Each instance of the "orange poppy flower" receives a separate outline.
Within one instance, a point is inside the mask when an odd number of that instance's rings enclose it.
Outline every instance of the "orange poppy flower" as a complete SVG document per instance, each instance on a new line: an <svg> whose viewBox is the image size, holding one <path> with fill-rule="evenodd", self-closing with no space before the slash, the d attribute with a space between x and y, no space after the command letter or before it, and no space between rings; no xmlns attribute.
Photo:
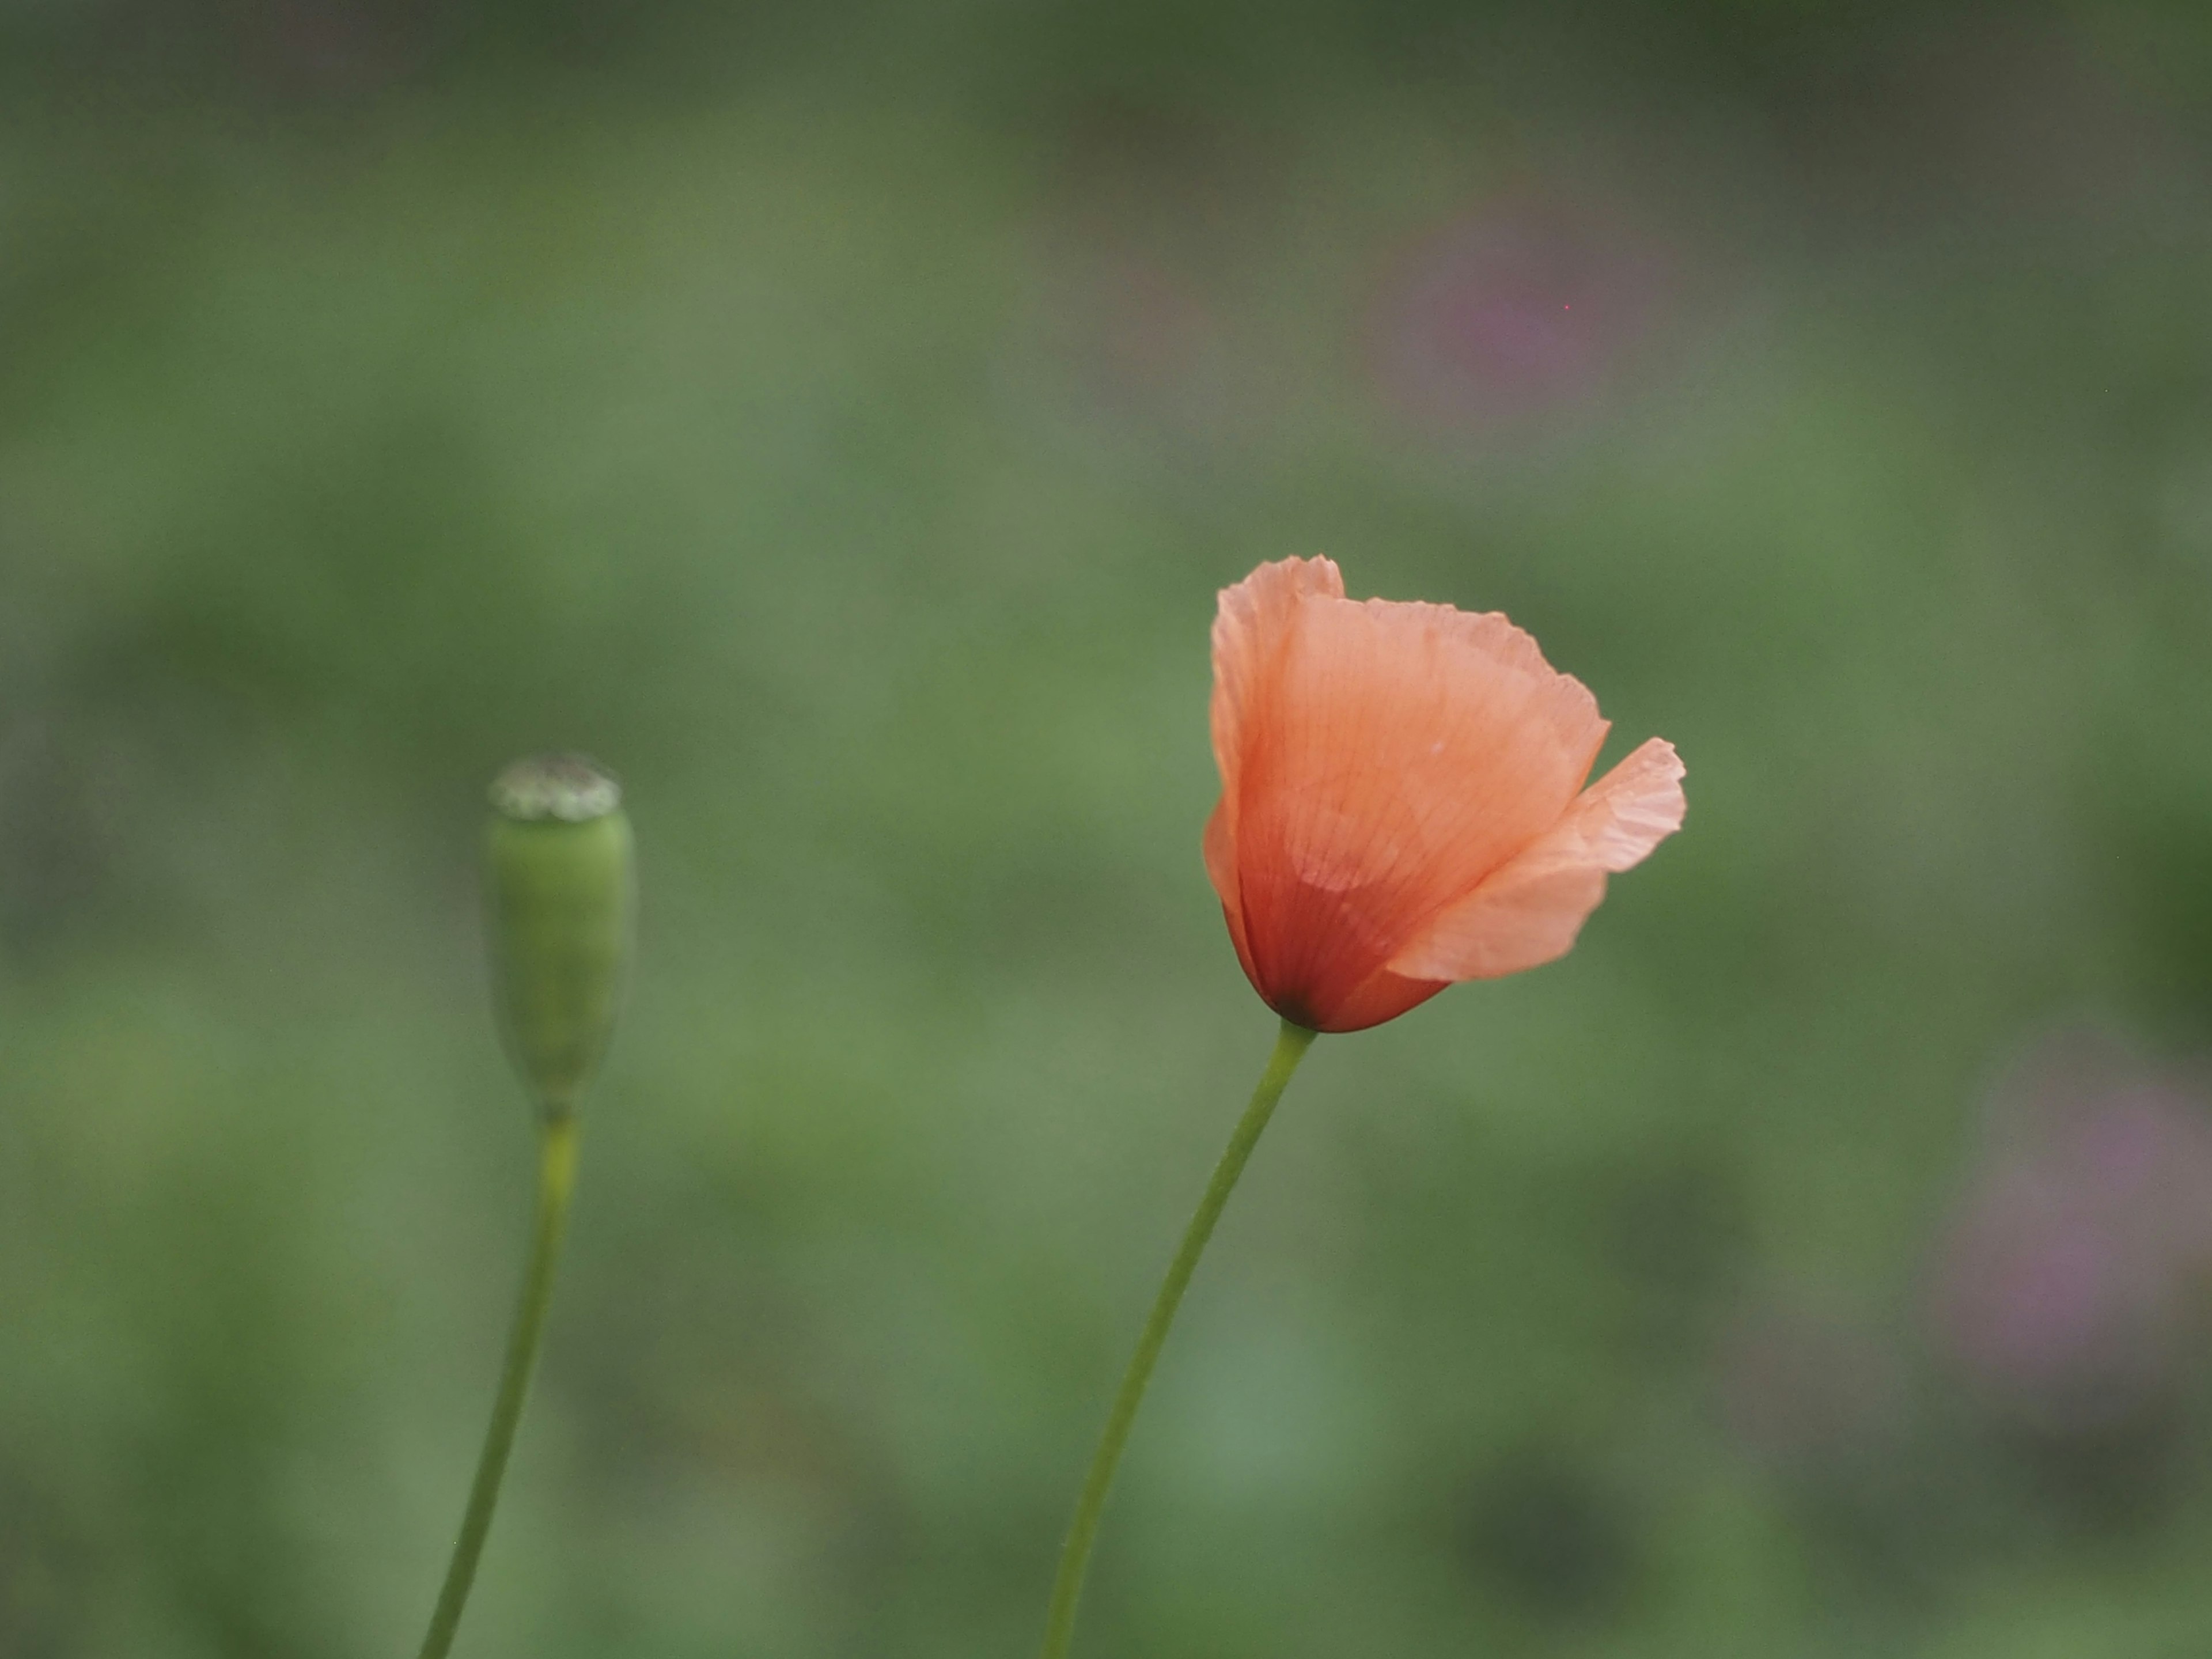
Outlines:
<svg viewBox="0 0 2212 1659"><path fill-rule="evenodd" d="M1241 963L1259 995L1285 1019L1321 1032L1362 1030L1402 1014L1454 981L1515 973L1564 955L1604 892L1607 875L1636 865L1683 821L1682 765L1668 742L1651 738L1586 789L1583 785L1608 729L1589 690L1549 666L1533 639L1498 613L1465 614L1446 605L1346 600L1340 570L1328 558L1267 563L1221 593L1212 637L1212 736L1224 792L1205 831L1204 856Z"/></svg>

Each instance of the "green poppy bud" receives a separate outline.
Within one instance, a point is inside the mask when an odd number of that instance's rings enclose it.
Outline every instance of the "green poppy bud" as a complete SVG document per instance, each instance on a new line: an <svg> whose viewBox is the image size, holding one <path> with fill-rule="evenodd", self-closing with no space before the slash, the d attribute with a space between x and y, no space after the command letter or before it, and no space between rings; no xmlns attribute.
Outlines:
<svg viewBox="0 0 2212 1659"><path fill-rule="evenodd" d="M555 754L519 760L501 773L489 791L494 812L488 835L488 890L490 941L502 1032L512 1058L547 1115L558 1117L573 1111L608 1047L620 1000L632 940L635 895L631 832L615 780L580 756Z"/></svg>

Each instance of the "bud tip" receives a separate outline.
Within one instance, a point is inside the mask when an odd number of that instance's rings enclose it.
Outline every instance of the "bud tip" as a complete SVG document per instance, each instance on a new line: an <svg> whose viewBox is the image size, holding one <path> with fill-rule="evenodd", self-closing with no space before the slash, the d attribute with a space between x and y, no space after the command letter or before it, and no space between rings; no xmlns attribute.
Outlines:
<svg viewBox="0 0 2212 1659"><path fill-rule="evenodd" d="M611 775L586 757L578 753L552 752L519 759L502 770L489 788L489 800L495 810L504 817L523 822L553 820L579 823L610 815L620 807L622 789Z"/></svg>

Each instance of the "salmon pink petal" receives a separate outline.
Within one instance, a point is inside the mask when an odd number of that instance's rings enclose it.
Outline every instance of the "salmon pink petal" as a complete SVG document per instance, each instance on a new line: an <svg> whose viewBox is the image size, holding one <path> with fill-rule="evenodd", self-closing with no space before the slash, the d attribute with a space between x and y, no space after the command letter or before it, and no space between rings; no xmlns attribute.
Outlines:
<svg viewBox="0 0 2212 1659"><path fill-rule="evenodd" d="M1267 589L1248 596L1233 588L1223 599L1224 627L1248 664L1231 696L1217 698L1216 744L1225 782L1221 824L1212 837L1217 887L1233 876L1224 902L1256 987L1288 1018L1333 1030L1340 1004L1401 951L1421 925L1557 823L1573 799L1607 729L1587 689L1546 664L1534 641L1504 617L1425 604L1352 603L1323 592L1303 592L1293 605L1263 611ZM1270 566L1261 575L1278 593L1285 580Z"/></svg>
<svg viewBox="0 0 2212 1659"><path fill-rule="evenodd" d="M1313 1028L1333 1033L1345 1033L1363 1030L1393 1019L1449 988L1449 981L1412 979L1382 968L1375 972L1328 1009L1325 1022Z"/></svg>
<svg viewBox="0 0 2212 1659"><path fill-rule="evenodd" d="M1221 592L1212 639L1213 683L1210 712L1212 741L1224 783L1223 797L1206 837L1206 855L1209 873L1224 904L1235 903L1233 861L1244 738L1273 691L1300 605L1307 598L1343 599L1342 575L1332 561L1323 557L1309 560L1293 558L1262 565L1244 580Z"/></svg>
<svg viewBox="0 0 2212 1659"><path fill-rule="evenodd" d="M1293 558L1261 565L1246 580L1220 592L1212 639L1213 683L1210 714L1212 742L1224 792L1206 827L1202 849L1208 875L1220 900L1235 947L1247 975L1258 984L1244 923L1236 852L1243 735L1273 690L1280 671L1284 642L1289 638L1298 606L1306 598L1343 599L1341 574L1333 561L1322 557L1310 560Z"/></svg>
<svg viewBox="0 0 2212 1659"><path fill-rule="evenodd" d="M1580 795L1557 824L1479 884L1467 897L1444 908L1389 961L1388 972L1413 981L1450 981L1499 976L1550 962L1570 949L1583 921L1603 896L1607 872L1627 870L1680 826L1686 806L1680 784L1685 769L1671 744L1657 738L1645 743Z"/></svg>
<svg viewBox="0 0 2212 1659"><path fill-rule="evenodd" d="M1325 556L1310 559L1291 558L1260 566L1246 580L1220 592L1212 641L1214 682L1210 713L1212 739L1218 757L1226 763L1241 749L1241 738L1255 709L1265 702L1279 665L1281 650L1303 602L1310 599L1343 600L1344 588L1339 567Z"/></svg>
<svg viewBox="0 0 2212 1659"><path fill-rule="evenodd" d="M1233 836L1234 812L1231 800L1225 793L1207 820L1203 836L1203 854L1207 872L1223 906L1224 918L1239 963L1256 988L1260 977L1252 959L1241 901Z"/></svg>

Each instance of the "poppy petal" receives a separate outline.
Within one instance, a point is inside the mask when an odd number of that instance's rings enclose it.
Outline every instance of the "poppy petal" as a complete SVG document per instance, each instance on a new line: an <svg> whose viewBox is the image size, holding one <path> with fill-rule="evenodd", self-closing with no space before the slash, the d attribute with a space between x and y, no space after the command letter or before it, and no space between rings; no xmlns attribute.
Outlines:
<svg viewBox="0 0 2212 1659"><path fill-rule="evenodd" d="M1273 689L1299 605L1309 598L1342 599L1344 589L1339 568L1327 557L1287 559L1261 565L1245 580L1220 592L1212 635L1213 682L1210 714L1212 743L1224 793L1206 826L1203 845L1206 868L1223 906L1233 944L1248 975L1259 983L1247 939L1238 872L1237 847L1244 735Z"/></svg>
<svg viewBox="0 0 2212 1659"><path fill-rule="evenodd" d="M1628 869L1680 827L1684 817L1683 766L1671 744L1656 738L1645 743L1580 795L1556 826L1489 876L1468 897L1442 911L1388 963L1389 972L1416 981L1486 978L1516 972L1554 959L1570 949L1583 921L1603 896L1607 872Z"/></svg>
<svg viewBox="0 0 2212 1659"><path fill-rule="evenodd" d="M1378 969L1330 1008L1328 1020L1314 1029L1338 1034L1364 1030L1395 1018L1448 988L1450 981L1409 978L1386 969Z"/></svg>
<svg viewBox="0 0 2212 1659"><path fill-rule="evenodd" d="M1224 919L1238 959L1247 975L1256 987L1260 980L1251 957L1245 924L1236 862L1233 827L1234 815L1230 796L1225 793L1206 821L1202 844L1206 868L1222 904Z"/></svg>
<svg viewBox="0 0 2212 1659"><path fill-rule="evenodd" d="M1442 605L1319 600L1301 605L1283 647L1272 693L1243 723L1236 849L1243 923L1263 990L1304 1024L1333 1025L1336 1004L1396 955L1418 927L1558 822L1571 802L1607 729L1587 689L1548 667L1532 639L1498 614L1466 614Z"/></svg>

